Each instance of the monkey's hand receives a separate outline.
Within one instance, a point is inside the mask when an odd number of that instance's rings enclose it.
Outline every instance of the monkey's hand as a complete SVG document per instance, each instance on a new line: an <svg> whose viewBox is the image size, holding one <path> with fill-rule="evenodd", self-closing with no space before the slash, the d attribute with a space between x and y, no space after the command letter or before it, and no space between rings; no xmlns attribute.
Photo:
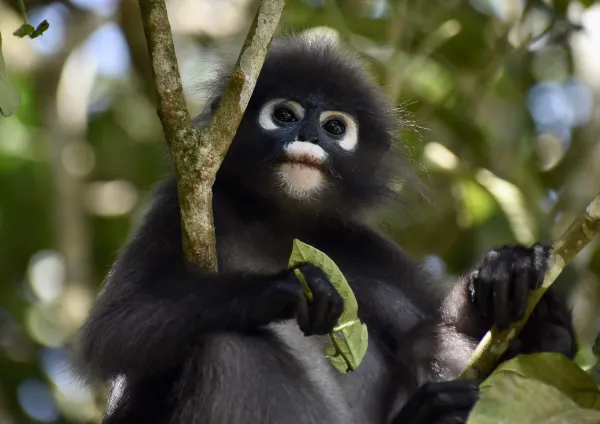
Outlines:
<svg viewBox="0 0 600 424"><path fill-rule="evenodd" d="M498 330L506 329L510 323L519 320L524 316L530 291L537 289L542 286L549 256L550 247L538 244L530 248L522 246L506 246L486 252L479 266L470 274L467 282L470 300L480 316L481 321L488 329L495 325Z"/></svg>
<svg viewBox="0 0 600 424"><path fill-rule="evenodd" d="M467 284L472 303L487 329L494 325L500 330L504 329L512 322L519 320L524 316L530 291L537 289L542 285L548 264L550 246L537 244L529 248L522 246L506 246L486 253L481 264L470 276ZM557 291L550 287L539 302L519 336L515 339L501 360L506 360L518 354L542 352L559 352L572 359L577 351L576 337L573 329L571 312L567 307L565 299L561 299Z"/></svg>
<svg viewBox="0 0 600 424"><path fill-rule="evenodd" d="M479 396L479 391L475 382L468 380L455 380L446 382L426 383L417 390L402 408L391 424L459 424L466 423L467 419Z"/></svg>
<svg viewBox="0 0 600 424"><path fill-rule="evenodd" d="M333 330L344 308L344 303L342 298L321 269L310 264L302 264L281 274L273 286L270 298L263 306L263 312L267 313L274 308L284 308L283 314L285 318L292 317L296 318L300 328L306 336L327 334ZM295 268L300 270L312 293L312 300L308 299L300 282L293 273Z"/></svg>

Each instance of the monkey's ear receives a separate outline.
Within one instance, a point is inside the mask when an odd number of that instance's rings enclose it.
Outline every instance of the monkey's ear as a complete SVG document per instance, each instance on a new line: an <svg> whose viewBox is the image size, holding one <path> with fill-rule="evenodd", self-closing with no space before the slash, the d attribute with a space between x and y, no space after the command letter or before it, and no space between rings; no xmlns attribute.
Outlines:
<svg viewBox="0 0 600 424"><path fill-rule="evenodd" d="M198 127L202 127L207 124L208 124L210 120L215 113L218 106L219 106L221 99L220 95L209 102L202 112L195 117L192 122L194 126Z"/></svg>
<svg viewBox="0 0 600 424"><path fill-rule="evenodd" d="M213 115L218 107L220 103L222 97L220 96L218 96L210 102L210 114Z"/></svg>

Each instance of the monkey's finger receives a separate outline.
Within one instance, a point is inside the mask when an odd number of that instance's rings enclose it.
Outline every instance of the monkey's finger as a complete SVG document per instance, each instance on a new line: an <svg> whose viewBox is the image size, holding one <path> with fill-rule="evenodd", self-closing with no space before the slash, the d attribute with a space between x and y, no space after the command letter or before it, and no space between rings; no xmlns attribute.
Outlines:
<svg viewBox="0 0 600 424"><path fill-rule="evenodd" d="M459 414L470 411L478 399L479 394L477 386L474 382L467 380L453 380L453 381L434 383L428 383L421 387L417 391L409 400L394 419L392 424L411 424L434 423L450 415Z"/></svg>
<svg viewBox="0 0 600 424"><path fill-rule="evenodd" d="M454 411L440 418L435 420L432 424L463 424L467 422L470 413L472 408L467 408L460 410Z"/></svg>
<svg viewBox="0 0 600 424"><path fill-rule="evenodd" d="M475 404L477 397L476 393L472 391L454 391L450 392L442 392L435 396L428 402L422 405L410 423L445 423L443 424L455 422L460 423L466 421L455 421L457 417L462 416L466 417L469 413Z"/></svg>
<svg viewBox="0 0 600 424"><path fill-rule="evenodd" d="M343 310L343 299L335 293L333 293L329 300L328 308L322 320L315 330L315 334L320 334L322 335L331 332L336 325L341 314Z"/></svg>
<svg viewBox="0 0 600 424"><path fill-rule="evenodd" d="M314 295L313 301L310 306L309 315L309 325L308 330L309 334L326 334L327 332L323 333L318 331L323 325L324 320L329 308L330 302L330 295L331 294L321 288L313 291Z"/></svg>
<svg viewBox="0 0 600 424"><path fill-rule="evenodd" d="M500 330L506 328L510 323L509 288L510 290L511 274L508 266L505 261L499 261L496 265L494 270L491 274L491 282L493 286L493 307L494 325Z"/></svg>
<svg viewBox="0 0 600 424"><path fill-rule="evenodd" d="M526 269L521 269L517 268L513 274L513 280L511 307L511 319L513 322L521 319L524 315L526 310L529 291L529 271Z"/></svg>
<svg viewBox="0 0 600 424"><path fill-rule="evenodd" d="M474 285L475 293L474 297L475 299L475 305L478 311L483 318L487 322L490 316L491 310L491 306L492 288L488 281L483 279L481 273L480 269L480 274L475 277Z"/></svg>
<svg viewBox="0 0 600 424"><path fill-rule="evenodd" d="M298 300L296 304L296 318L300 329L305 335L309 335L308 331L309 327L309 309L308 300L305 295L301 295Z"/></svg>

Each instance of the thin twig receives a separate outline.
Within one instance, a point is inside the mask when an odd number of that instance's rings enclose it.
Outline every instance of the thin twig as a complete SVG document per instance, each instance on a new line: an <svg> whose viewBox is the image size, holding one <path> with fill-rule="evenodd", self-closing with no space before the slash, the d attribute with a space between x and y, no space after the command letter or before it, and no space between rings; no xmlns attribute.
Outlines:
<svg viewBox="0 0 600 424"><path fill-rule="evenodd" d="M546 291L550 287L566 266L594 237L600 230L600 193L589 204L584 211L569 227L553 245L548 267L542 287L534 292L529 296L526 314L521 320L513 324L507 329L500 332L493 327L484 337L472 355L467 366L460 374L458 378L479 379L489 374L493 369L512 341L526 324L535 307Z"/></svg>
<svg viewBox="0 0 600 424"><path fill-rule="evenodd" d="M24 0L18 0L19 11L20 11L22 18L25 24L29 24L28 19L26 8L24 2Z"/></svg>
<svg viewBox="0 0 600 424"><path fill-rule="evenodd" d="M158 113L174 164L178 182L178 192L181 212L183 247L188 261L206 269L217 270L216 242L212 208L212 187L217 172L236 132L252 93L285 5L285 0L262 0L241 51L231 79L218 108L209 125L200 130L193 127L185 101L166 8L164 0L138 0L157 92Z"/></svg>

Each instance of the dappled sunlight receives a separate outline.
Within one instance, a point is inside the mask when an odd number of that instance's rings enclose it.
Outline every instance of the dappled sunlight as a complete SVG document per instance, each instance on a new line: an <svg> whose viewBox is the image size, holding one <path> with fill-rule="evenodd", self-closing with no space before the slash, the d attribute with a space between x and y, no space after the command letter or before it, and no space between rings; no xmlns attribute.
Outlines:
<svg viewBox="0 0 600 424"><path fill-rule="evenodd" d="M66 267L62 255L55 251L41 251L32 256L28 270L28 278L31 289L35 297L42 303L51 303L63 293L66 273Z"/></svg>
<svg viewBox="0 0 600 424"><path fill-rule="evenodd" d="M516 240L520 243L526 245L532 245L536 240L535 233L537 232L532 215L528 210L525 201L522 191L513 184L498 177L488 170L483 169L476 172L476 180L488 190L499 204L505 213L509 221Z"/></svg>
<svg viewBox="0 0 600 424"><path fill-rule="evenodd" d="M424 159L429 162L430 166L437 166L444 169L449 170L454 170L459 166L459 161L457 157L447 148L441 144L436 142L430 142L425 145L424 150Z"/></svg>
<svg viewBox="0 0 600 424"><path fill-rule="evenodd" d="M91 173L94 168L96 157L94 149L89 142L81 140L73 140L64 147L61 154L62 164L67 172L77 177L84 177Z"/></svg>
<svg viewBox="0 0 600 424"><path fill-rule="evenodd" d="M97 215L106 216L117 216L127 214L131 212L136 204L138 197L137 191L134 185L128 181L120 180L115 181L101 182L97 181L88 185L84 197L85 204L90 212Z"/></svg>
<svg viewBox="0 0 600 424"><path fill-rule="evenodd" d="M33 379L26 379L19 384L17 393L20 406L28 416L40 422L54 422L60 417L60 413L53 396L50 387L41 380Z"/></svg>

